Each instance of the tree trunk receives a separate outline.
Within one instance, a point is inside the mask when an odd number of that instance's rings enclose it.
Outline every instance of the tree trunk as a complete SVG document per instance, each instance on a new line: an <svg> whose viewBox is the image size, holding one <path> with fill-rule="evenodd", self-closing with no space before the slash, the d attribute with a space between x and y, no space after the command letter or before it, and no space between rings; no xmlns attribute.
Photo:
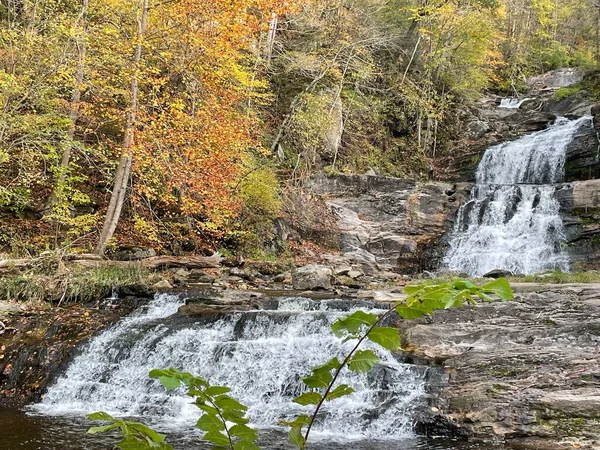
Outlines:
<svg viewBox="0 0 600 450"><path fill-rule="evenodd" d="M80 14L78 20L79 31L76 38L77 54L77 64L73 89L71 97L71 101L69 115L70 123L67 135L69 143L73 141L76 128L76 123L79 117L79 112L81 96L81 89L84 79L85 62L86 52L86 34L87 26L86 17L89 0L82 0ZM62 194L70 162L72 147L68 145L63 152L58 171L57 177L53 191L47 203L45 210L49 212L56 203Z"/></svg>
<svg viewBox="0 0 600 450"><path fill-rule="evenodd" d="M139 69L142 53L142 42L147 28L149 7L149 0L141 0L142 6L141 12L138 12L138 26L136 43L133 62L134 69L134 73L132 77L130 90L131 96L129 110L126 121L122 146L122 151L115 177L115 181L112 192L104 224L95 251L98 254L103 254L108 242L112 237L119 221L126 194L127 186L131 173L133 154L134 134L138 110L138 94L139 90L138 83Z"/></svg>
<svg viewBox="0 0 600 450"><path fill-rule="evenodd" d="M269 65L271 61L276 35L277 28L278 24L278 17L276 13L272 13L272 16L270 21L266 44L265 53L265 60L267 65Z"/></svg>

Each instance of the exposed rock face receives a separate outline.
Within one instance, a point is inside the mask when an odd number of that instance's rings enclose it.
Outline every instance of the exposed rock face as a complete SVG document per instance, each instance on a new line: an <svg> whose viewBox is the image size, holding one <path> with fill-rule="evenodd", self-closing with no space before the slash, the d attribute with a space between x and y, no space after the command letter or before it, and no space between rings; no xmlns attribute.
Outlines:
<svg viewBox="0 0 600 450"><path fill-rule="evenodd" d="M557 187L556 195L561 205L561 213L565 227L567 242L567 250L573 270L592 269L597 269L600 263L600 180L587 180L565 184Z"/></svg>
<svg viewBox="0 0 600 450"><path fill-rule="evenodd" d="M600 158L598 133L593 122L591 121L583 124L575 134L572 141L567 148L566 154L565 171L565 180L570 181L594 179L600 177Z"/></svg>
<svg viewBox="0 0 600 450"><path fill-rule="evenodd" d="M435 266L434 246L450 227L457 208L465 198L465 184L434 183L422 184L411 181L393 178L365 175L345 175L331 176L319 175L312 180L310 187L314 193L328 195L327 203L338 217L339 238L340 248L349 264L359 265L364 273L371 274L376 270L413 271Z"/></svg>
<svg viewBox="0 0 600 450"><path fill-rule="evenodd" d="M449 376L439 387L440 391L431 400L431 406L437 408L439 420L458 424L463 429L475 435L488 437L493 436L507 441L538 442L532 449L573 448L568 442L579 442L582 448L600 448L600 285L532 285L527 290L537 291L518 294L513 302L485 304L477 307L436 312L432 323L421 321L406 321L401 324L404 345L414 351L412 356L443 365Z"/></svg>

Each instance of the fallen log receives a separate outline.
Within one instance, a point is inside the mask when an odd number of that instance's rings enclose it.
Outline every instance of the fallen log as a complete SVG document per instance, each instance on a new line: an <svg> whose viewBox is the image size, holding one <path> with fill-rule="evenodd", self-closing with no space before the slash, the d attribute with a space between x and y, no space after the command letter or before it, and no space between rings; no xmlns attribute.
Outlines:
<svg viewBox="0 0 600 450"><path fill-rule="evenodd" d="M217 254L210 256L185 256L181 257L171 256L157 256L146 258L136 261L117 261L111 260L83 259L73 260L72 263L88 267L121 267L125 268L130 267L137 267L149 269L157 269L180 268L195 269L216 268L220 267L223 257Z"/></svg>

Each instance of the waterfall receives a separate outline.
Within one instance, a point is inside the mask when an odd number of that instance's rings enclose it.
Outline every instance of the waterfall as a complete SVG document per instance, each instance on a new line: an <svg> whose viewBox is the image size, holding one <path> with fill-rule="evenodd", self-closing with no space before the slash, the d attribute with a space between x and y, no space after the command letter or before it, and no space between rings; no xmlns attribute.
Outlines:
<svg viewBox="0 0 600 450"><path fill-rule="evenodd" d="M507 98L502 98L500 101L499 107L501 108L512 109L518 109L524 102L528 100L532 100L532 98L524 98L520 99L516 97L511 97Z"/></svg>
<svg viewBox="0 0 600 450"><path fill-rule="evenodd" d="M579 128L591 121L590 116L574 120L559 118L548 129L525 136L518 140L491 147L486 151L476 171L476 184L473 188L470 200L459 208L455 225L450 237L449 250L442 262L447 268L477 276L495 269L504 269L516 274L531 274L549 269L569 270L568 260L563 250L565 239L564 229L560 213L560 206L554 194L555 190L554 184L563 181L566 148Z"/></svg>
<svg viewBox="0 0 600 450"><path fill-rule="evenodd" d="M65 372L48 391L41 403L33 407L36 412L44 414L81 414L101 410L121 416L138 417L161 428L172 426L186 427L194 424L201 413L182 391L168 392L147 374L153 368L176 367L204 377L212 383L231 387L233 396L248 406L248 416L254 426L268 428L276 426L278 421L299 413L310 413L312 407L295 404L292 400L305 391L300 377L310 374L310 368L348 351L353 344L336 339L328 327L334 320L359 308L381 313L373 303L354 304L339 300L314 301L303 298L279 298L277 309L240 312L197 318L179 316L176 311L183 302L176 296L160 295L147 308L132 315L93 339L74 359ZM377 352L382 362L369 374L342 373L341 382L354 386L356 393L326 404L323 418L315 428L316 434L324 437L389 439L411 436L412 412L424 397L424 380L422 369L401 363L389 352L374 345L365 344Z"/></svg>

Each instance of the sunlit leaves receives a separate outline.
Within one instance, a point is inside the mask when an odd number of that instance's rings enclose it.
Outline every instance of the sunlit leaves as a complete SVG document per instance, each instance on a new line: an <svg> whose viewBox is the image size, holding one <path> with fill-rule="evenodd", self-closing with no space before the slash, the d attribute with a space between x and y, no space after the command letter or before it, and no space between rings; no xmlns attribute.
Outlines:
<svg viewBox="0 0 600 450"><path fill-rule="evenodd" d="M111 422L107 425L91 427L87 432L91 434L103 433L117 428L121 431L123 438L116 446L122 450L173 450L173 447L165 442L165 435L156 432L149 427L141 423L114 417L104 412L98 412L88 415L88 420Z"/></svg>
<svg viewBox="0 0 600 450"><path fill-rule="evenodd" d="M386 327L375 327L368 333L367 338L372 341L380 345L386 349L392 351L400 349L400 337L399 332L396 328Z"/></svg>
<svg viewBox="0 0 600 450"><path fill-rule="evenodd" d="M349 335L355 335L365 327L370 327L374 325L378 318L373 314L364 312L359 310L345 318L339 319L330 327L338 339L339 338Z"/></svg>
<svg viewBox="0 0 600 450"><path fill-rule="evenodd" d="M348 363L348 367L351 371L356 372L366 372L370 371L375 364L380 361L375 353L371 350L359 350L349 359Z"/></svg>

